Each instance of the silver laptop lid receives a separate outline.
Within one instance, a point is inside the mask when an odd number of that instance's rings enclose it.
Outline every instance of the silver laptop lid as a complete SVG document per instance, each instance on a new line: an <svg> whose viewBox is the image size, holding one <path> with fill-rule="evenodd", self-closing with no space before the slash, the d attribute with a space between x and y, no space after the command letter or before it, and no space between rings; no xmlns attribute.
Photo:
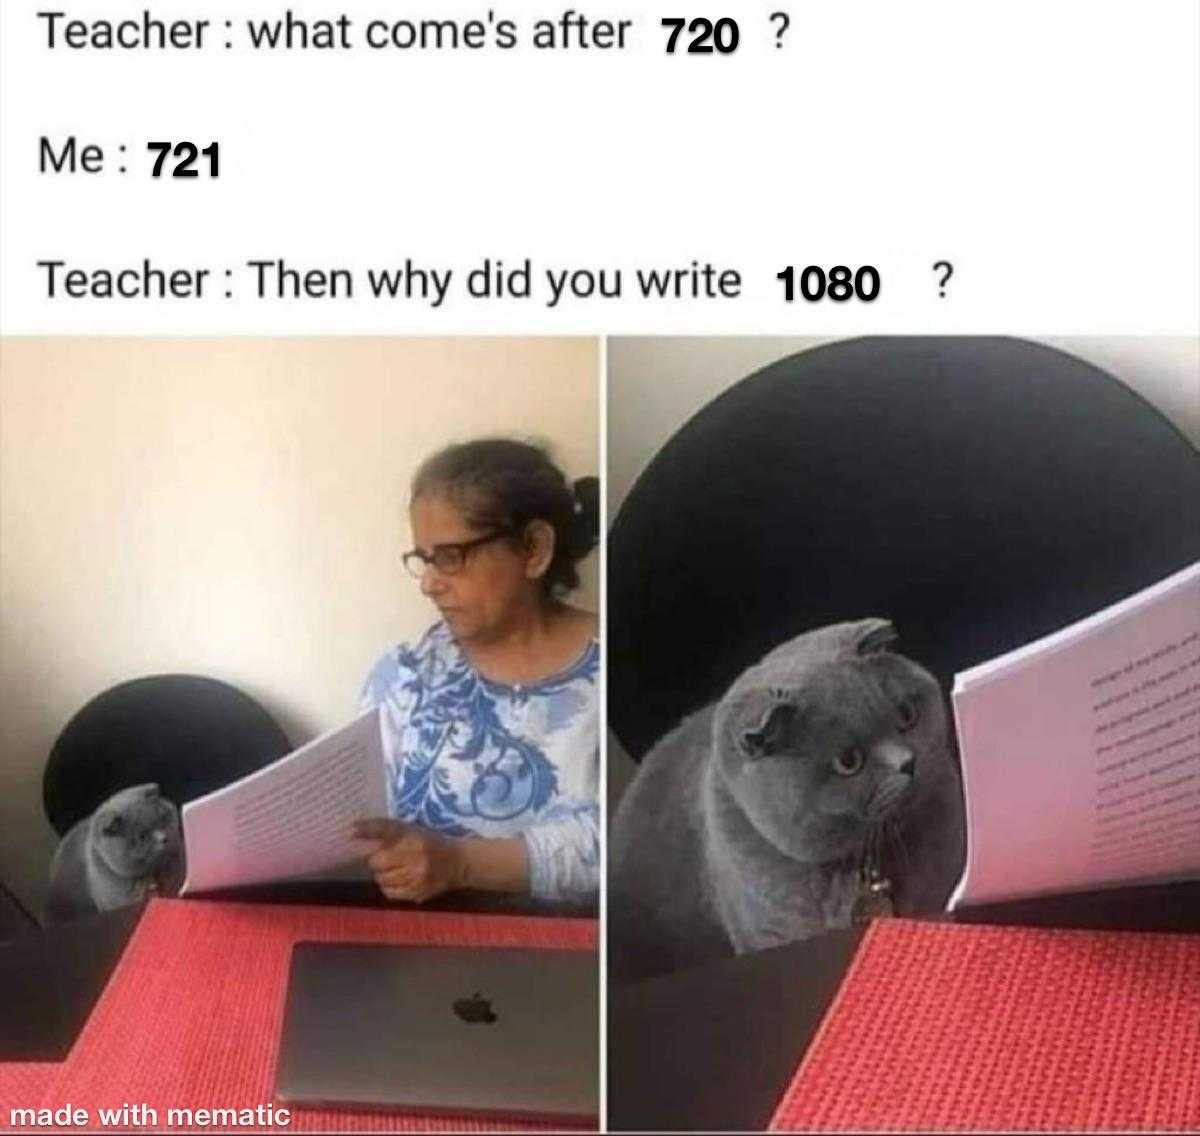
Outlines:
<svg viewBox="0 0 1200 1136"><path fill-rule="evenodd" d="M594 951L300 943L294 947L277 1074L277 1093L283 1100L299 1104L588 1120L598 1118L598 960Z"/></svg>

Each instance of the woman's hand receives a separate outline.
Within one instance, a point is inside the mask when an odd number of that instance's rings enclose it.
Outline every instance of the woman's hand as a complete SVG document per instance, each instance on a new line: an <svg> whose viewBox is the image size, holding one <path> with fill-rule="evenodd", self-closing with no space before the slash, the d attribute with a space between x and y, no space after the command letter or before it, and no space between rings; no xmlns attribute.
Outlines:
<svg viewBox="0 0 1200 1136"><path fill-rule="evenodd" d="M521 837L492 839L447 837L413 824L386 818L372 818L356 822L353 835L357 838L379 842L379 848L366 860L386 898L422 903L447 891L469 888L495 892L526 893L529 887L528 856L525 841Z"/></svg>
<svg viewBox="0 0 1200 1136"><path fill-rule="evenodd" d="M441 835L418 826L391 819L375 818L357 822L354 831L355 838L379 841L379 847L366 861L386 898L422 903L445 892L467 887L467 859L463 853L463 841Z"/></svg>

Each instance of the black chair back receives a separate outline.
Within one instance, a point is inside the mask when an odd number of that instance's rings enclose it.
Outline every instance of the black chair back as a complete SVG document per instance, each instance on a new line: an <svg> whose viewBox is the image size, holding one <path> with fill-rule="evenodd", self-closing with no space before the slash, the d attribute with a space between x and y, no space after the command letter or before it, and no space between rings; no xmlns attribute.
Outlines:
<svg viewBox="0 0 1200 1136"><path fill-rule="evenodd" d="M179 806L255 771L290 752L291 746L281 728L256 701L228 684L209 678L190 675L155 675L123 683L95 697L72 718L51 749L43 777L44 806L48 819L60 836L118 790L139 783L158 782L164 795Z"/></svg>

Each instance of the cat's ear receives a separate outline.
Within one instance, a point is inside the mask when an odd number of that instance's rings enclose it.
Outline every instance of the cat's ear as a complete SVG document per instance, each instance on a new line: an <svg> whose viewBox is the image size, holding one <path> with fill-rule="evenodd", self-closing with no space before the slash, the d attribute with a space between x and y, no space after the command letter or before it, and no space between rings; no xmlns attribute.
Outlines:
<svg viewBox="0 0 1200 1136"><path fill-rule="evenodd" d="M742 747L747 756L754 758L771 755L780 751L787 733L799 714L799 708L791 703L781 702L772 705L759 725L754 729L744 731L741 736Z"/></svg>
<svg viewBox="0 0 1200 1136"><path fill-rule="evenodd" d="M898 640L898 635L891 621L877 618L862 621L856 629L855 649L858 655L862 656L881 653L891 648Z"/></svg>
<svg viewBox="0 0 1200 1136"><path fill-rule="evenodd" d="M104 836L116 836L122 834L124 827L123 817L119 815L114 815L105 822L101 830Z"/></svg>

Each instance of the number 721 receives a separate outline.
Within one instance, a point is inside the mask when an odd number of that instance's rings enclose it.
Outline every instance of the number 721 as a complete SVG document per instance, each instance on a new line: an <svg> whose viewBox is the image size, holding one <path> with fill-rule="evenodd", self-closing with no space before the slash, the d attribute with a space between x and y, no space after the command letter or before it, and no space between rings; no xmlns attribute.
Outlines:
<svg viewBox="0 0 1200 1136"><path fill-rule="evenodd" d="M209 167L208 176L216 179L219 175L219 144L215 141L201 150L192 142L147 142L147 150L157 154L151 174L155 179L164 176L164 166L169 156L173 155L177 160L174 167L170 172L170 176L185 178L199 177L199 172L195 167L198 156L207 157Z"/></svg>

